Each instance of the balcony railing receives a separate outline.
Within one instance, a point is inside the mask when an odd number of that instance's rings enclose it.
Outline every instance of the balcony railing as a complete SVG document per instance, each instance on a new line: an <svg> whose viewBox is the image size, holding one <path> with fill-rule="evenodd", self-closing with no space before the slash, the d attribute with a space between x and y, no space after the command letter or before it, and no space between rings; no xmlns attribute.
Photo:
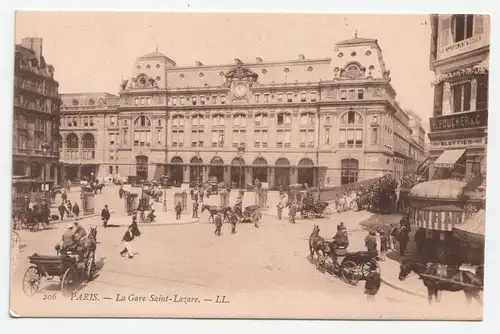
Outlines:
<svg viewBox="0 0 500 334"><path fill-rule="evenodd" d="M26 65L21 64L20 67L21 69L29 71L40 75L48 77L53 78L53 73L50 73L47 68L40 68L32 66Z"/></svg>
<svg viewBox="0 0 500 334"><path fill-rule="evenodd" d="M478 111L455 113L447 115L438 116L430 118L430 132L435 132L451 130L468 129L474 128L487 127L488 117L488 110L478 110Z"/></svg>

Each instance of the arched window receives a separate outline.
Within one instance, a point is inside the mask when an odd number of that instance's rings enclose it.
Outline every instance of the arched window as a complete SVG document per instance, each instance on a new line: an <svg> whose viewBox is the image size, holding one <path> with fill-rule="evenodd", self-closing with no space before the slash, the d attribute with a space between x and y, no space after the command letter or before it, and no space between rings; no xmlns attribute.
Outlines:
<svg viewBox="0 0 500 334"><path fill-rule="evenodd" d="M233 127L246 127L246 115L242 114L237 114L233 115Z"/></svg>
<svg viewBox="0 0 500 334"><path fill-rule="evenodd" d="M89 133L87 133L83 135L82 140L82 159L85 160L91 160L95 158L95 139L93 135Z"/></svg>
<svg viewBox="0 0 500 334"><path fill-rule="evenodd" d="M143 115L140 116L135 119L134 123L134 127L149 127L151 126L151 122L149 118Z"/></svg>
<svg viewBox="0 0 500 334"><path fill-rule="evenodd" d="M292 117L290 113L281 112L283 113L277 113L277 125L280 126L291 126L292 121Z"/></svg>
<svg viewBox="0 0 500 334"><path fill-rule="evenodd" d="M201 126L205 125L203 123L204 119L203 115L202 115L196 114L198 115L194 115L191 117L192 121L192 126L195 127Z"/></svg>
<svg viewBox="0 0 500 334"><path fill-rule="evenodd" d="M215 127L224 127L225 125L225 119L224 115L220 114L217 114L212 116L212 126Z"/></svg>
<svg viewBox="0 0 500 334"><path fill-rule="evenodd" d="M66 140L66 159L77 159L78 155L79 144L79 140L76 134L72 133L71 133L67 135Z"/></svg>
<svg viewBox="0 0 500 334"><path fill-rule="evenodd" d="M268 121L268 115L263 113L262 113L255 115L255 127L268 127L269 122Z"/></svg>
<svg viewBox="0 0 500 334"><path fill-rule="evenodd" d="M363 123L364 119L357 111L350 110L343 114L340 118L339 140L338 142L339 148L363 148Z"/></svg>

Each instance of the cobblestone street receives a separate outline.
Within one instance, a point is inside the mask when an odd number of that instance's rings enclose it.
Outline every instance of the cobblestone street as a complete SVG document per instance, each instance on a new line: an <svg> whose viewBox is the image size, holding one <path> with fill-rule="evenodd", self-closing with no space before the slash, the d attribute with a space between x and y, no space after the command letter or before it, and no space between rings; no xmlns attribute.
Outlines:
<svg viewBox="0 0 500 334"><path fill-rule="evenodd" d="M475 319L481 316L481 308L476 305L466 306L463 293L444 295L442 304L427 306L427 299L407 294L383 284L373 303L367 303L363 290L363 281L354 287L329 274L321 274L308 260L308 238L314 224L319 224L322 236L328 238L334 235L338 221L344 221L349 232L351 251L364 250L363 238L365 234L358 223L371 215L366 212L350 212L332 215L330 219L300 220L294 226L284 219L280 221L272 215L264 215L261 227L257 229L250 224L239 224L235 235L231 235L229 225L224 225L222 236L213 235L214 226L208 223L208 213L201 214L200 222L175 226L168 220L155 226L139 225L142 235L133 242L134 252L140 253L133 259L123 259L119 254L126 223L131 217L123 217L123 204L118 198L116 186L105 187L103 194L96 197L96 212L104 203L98 199L103 196L114 213L109 223L121 221L118 227L100 228L98 234L97 263L99 270L94 280L82 286L81 293L96 293L101 302L66 300L58 293L58 278L43 285L47 290L29 298L23 295L21 285L23 274L28 266L27 257L32 254L55 255L54 248L67 224L54 224L53 229L36 232L21 231L21 249L18 263L13 274L12 309L23 314L30 314L30 307L47 295L56 292L58 298L50 304L61 315L72 315L76 306L84 314L106 316L179 316L224 317L230 314L234 317L250 317L256 308L269 317L282 317L292 310L308 318L404 318L423 319L438 318ZM174 299L169 302L136 301L138 305L116 301L118 295L127 297L132 294L136 296L168 296ZM388 260L382 265L382 276L397 280L397 264L390 265ZM100 217L81 219L81 226L100 225ZM200 303L185 300L173 303L181 297L199 298ZM32 308L33 315L42 315L44 310ZM245 202L250 203L252 194L247 192ZM224 297L230 303L214 303ZM207 202L216 201L217 197L213 196Z"/></svg>

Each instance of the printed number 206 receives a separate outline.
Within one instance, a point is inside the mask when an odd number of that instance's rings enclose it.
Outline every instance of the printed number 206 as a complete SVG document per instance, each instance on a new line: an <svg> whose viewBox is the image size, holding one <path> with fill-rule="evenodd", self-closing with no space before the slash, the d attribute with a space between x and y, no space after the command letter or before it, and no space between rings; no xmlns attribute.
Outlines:
<svg viewBox="0 0 500 334"><path fill-rule="evenodd" d="M41 300L56 300L56 294L51 294L53 295L43 295L43 299Z"/></svg>

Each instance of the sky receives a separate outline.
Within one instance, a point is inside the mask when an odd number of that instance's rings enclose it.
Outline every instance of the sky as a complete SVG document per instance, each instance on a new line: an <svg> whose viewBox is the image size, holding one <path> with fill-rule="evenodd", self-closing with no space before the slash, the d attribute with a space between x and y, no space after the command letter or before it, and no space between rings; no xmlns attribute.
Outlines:
<svg viewBox="0 0 500 334"><path fill-rule="evenodd" d="M397 99L403 108L415 111L424 120L424 126L428 131L428 118L432 116L433 91L430 82L434 79L429 67L430 29L428 15L294 14L169 13L97 12L40 12L18 12L16 16L16 43L20 43L23 37L34 36L44 38L43 54L47 62L56 68L55 75L60 84L59 93L96 92L107 92L117 95L122 76L126 79L131 75L135 59L157 49L176 62L177 66L192 65L198 60L205 64L231 64L235 58L251 62L258 56L266 60L292 60L302 53L308 58L334 57L333 47L336 41L353 38L356 30L359 38L377 38L387 67L391 72L392 84L397 93Z"/></svg>

